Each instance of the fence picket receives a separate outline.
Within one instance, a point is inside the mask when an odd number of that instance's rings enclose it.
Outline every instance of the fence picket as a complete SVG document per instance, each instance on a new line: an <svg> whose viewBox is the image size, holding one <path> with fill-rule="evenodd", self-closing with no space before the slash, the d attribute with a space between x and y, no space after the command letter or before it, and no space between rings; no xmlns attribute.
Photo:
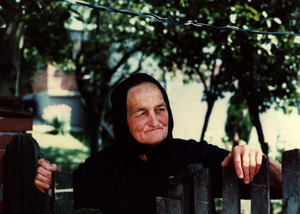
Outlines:
<svg viewBox="0 0 300 214"><path fill-rule="evenodd" d="M292 150L283 152L282 159L282 175L283 173L282 187L283 191L282 192L282 198L283 196L282 203L283 213L288 214L292 213L299 214L300 212L300 149L296 149Z"/></svg>
<svg viewBox="0 0 300 214"><path fill-rule="evenodd" d="M156 214L182 214L183 212L183 201L179 199L174 199L161 197L157 197L156 200L157 205L156 208Z"/></svg>
<svg viewBox="0 0 300 214"><path fill-rule="evenodd" d="M54 193L52 199L53 197L53 213L56 214L73 214L74 209L73 194L73 185L72 172L53 172L52 175L52 193Z"/></svg>
<svg viewBox="0 0 300 214"><path fill-rule="evenodd" d="M222 192L223 200L223 213L226 214L236 214L240 213L240 200L241 196L240 191L240 182L236 175L235 174L235 170L233 164L231 164L231 165L223 169L223 194Z"/></svg>
<svg viewBox="0 0 300 214"><path fill-rule="evenodd" d="M263 158L263 161L259 172L255 177L252 183L251 184L251 188L250 192L251 196L251 213L254 214L269 214L270 212L270 186L269 165L269 159L267 158Z"/></svg>
<svg viewBox="0 0 300 214"><path fill-rule="evenodd" d="M211 181L211 171L209 167L198 172L194 173L194 213L197 214L208 214L212 213L212 202Z"/></svg>
<svg viewBox="0 0 300 214"><path fill-rule="evenodd" d="M37 167L37 163L39 151L39 147L37 143L31 136L27 136L19 135L20 136L15 136L11 143L6 147L6 152L3 158L4 194L4 209L5 213L10 214L30 213L31 214L51 214L50 203L50 199L48 195L40 192L34 185L34 180Z"/></svg>

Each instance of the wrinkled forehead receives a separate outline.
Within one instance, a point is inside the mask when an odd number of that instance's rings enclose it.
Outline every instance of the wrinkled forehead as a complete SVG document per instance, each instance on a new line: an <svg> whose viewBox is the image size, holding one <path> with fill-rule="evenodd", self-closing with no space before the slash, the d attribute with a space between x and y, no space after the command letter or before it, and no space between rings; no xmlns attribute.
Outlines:
<svg viewBox="0 0 300 214"><path fill-rule="evenodd" d="M154 84L152 83L143 83L129 89L127 95L126 106L128 111L129 105L131 108L135 108L138 106L142 106L146 104L155 104L155 102L162 102L165 106L166 104L162 91ZM152 100L151 101L147 103L148 99Z"/></svg>
<svg viewBox="0 0 300 214"><path fill-rule="evenodd" d="M158 81L156 80L152 77L146 74L142 73L137 73L139 74L135 74L119 83L117 87L112 91L111 97L111 101L113 109L118 111L116 113L120 111L119 108L123 107L126 103L128 93L130 89L142 84L150 83L158 87L159 89L162 93L165 101L168 100L167 95L166 95L164 90Z"/></svg>
<svg viewBox="0 0 300 214"><path fill-rule="evenodd" d="M151 82L143 82L145 83L141 83L134 86L130 88L129 89L127 93L127 98L128 100L128 95L130 94L141 93L145 92L147 89L147 91L151 90L155 91L159 91L159 92L163 97L163 93L162 92L157 85Z"/></svg>

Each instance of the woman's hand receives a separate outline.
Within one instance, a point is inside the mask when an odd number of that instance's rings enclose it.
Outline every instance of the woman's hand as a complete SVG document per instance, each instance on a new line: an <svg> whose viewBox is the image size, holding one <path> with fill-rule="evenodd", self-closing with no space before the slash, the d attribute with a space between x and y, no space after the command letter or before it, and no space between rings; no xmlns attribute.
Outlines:
<svg viewBox="0 0 300 214"><path fill-rule="evenodd" d="M53 163L52 164L47 160L43 158L42 158L38 160L38 164L39 166L37 169L37 170L34 183L35 183L35 185L41 192L45 193L45 190L50 188L51 187L52 177L52 172L57 171L61 171L61 169L57 164Z"/></svg>
<svg viewBox="0 0 300 214"><path fill-rule="evenodd" d="M246 145L243 145L239 146L235 146L232 151L224 160L221 165L223 167L227 167L232 160L233 160L234 165L237 176L244 181L245 184L249 184L253 179L256 174L258 173L262 163L262 158L263 154L261 150L257 148L248 146Z"/></svg>

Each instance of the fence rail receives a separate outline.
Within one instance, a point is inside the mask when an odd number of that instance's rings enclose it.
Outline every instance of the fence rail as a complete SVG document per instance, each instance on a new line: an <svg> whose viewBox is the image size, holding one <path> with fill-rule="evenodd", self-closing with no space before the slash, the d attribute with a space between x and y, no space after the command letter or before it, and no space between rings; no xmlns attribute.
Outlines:
<svg viewBox="0 0 300 214"><path fill-rule="evenodd" d="M28 136L21 136L14 138L12 143L8 146L4 159L4 203L7 213L14 214L25 213L30 210L30 213L47 214L70 214L74 212L73 207L72 172L57 172L53 174L52 196L51 200L43 194L39 193L33 184L34 176L37 164L39 149L38 145L32 137ZM203 169L201 165L189 165L185 171L176 176L170 178L170 186L167 198L157 197L157 214L190 214L213 213L214 206L212 188L213 187L211 170L208 168ZM223 186L221 195L223 195L223 213L240 213L240 199L251 199L251 213L256 214L270 213L270 199L279 197L270 193L269 165L268 158L265 157L260 170L250 185L249 191L244 191L242 182L236 176L233 166L227 167L223 172ZM283 152L282 159L282 176L283 180L282 185L282 213L287 214L300 214L300 149L296 149Z"/></svg>

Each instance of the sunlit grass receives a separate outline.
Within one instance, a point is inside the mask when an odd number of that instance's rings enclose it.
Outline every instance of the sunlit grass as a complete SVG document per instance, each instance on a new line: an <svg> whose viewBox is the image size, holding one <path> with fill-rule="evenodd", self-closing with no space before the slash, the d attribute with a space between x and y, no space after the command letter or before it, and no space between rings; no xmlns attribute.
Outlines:
<svg viewBox="0 0 300 214"><path fill-rule="evenodd" d="M65 171L72 171L77 168L79 164L83 162L90 154L90 150L87 145L87 143L78 139L84 139L84 137L79 137L77 138L73 136L79 136L79 134L73 135L69 133L63 134L65 135L59 134L55 134L57 135L46 133L35 131L35 130L31 132L32 136L38 143L40 147L40 153L42 153L46 159L53 163L57 164Z"/></svg>
<svg viewBox="0 0 300 214"><path fill-rule="evenodd" d="M70 134L68 133L67 133L63 135L60 134L54 135L47 133L43 133L35 131L33 131L32 134L33 138L37 141L41 148L58 147L56 148L67 149L77 149L81 150L85 152L89 152L89 148L86 146L81 142Z"/></svg>

